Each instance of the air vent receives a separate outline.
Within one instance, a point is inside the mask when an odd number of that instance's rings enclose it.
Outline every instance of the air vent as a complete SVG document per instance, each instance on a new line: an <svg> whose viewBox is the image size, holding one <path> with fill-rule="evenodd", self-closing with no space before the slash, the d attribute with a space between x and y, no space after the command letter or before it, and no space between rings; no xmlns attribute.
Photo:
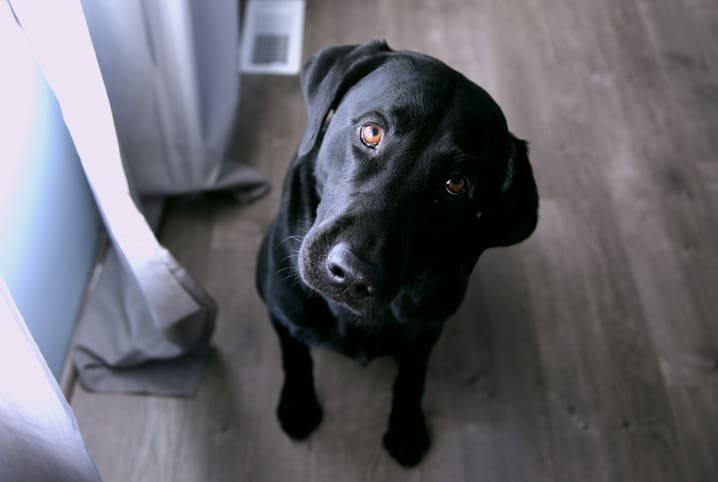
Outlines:
<svg viewBox="0 0 718 482"><path fill-rule="evenodd" d="M296 0L252 0L247 3L244 19L242 41L240 52L240 70L244 73L281 74L290 75L299 73L302 47L305 2Z"/></svg>

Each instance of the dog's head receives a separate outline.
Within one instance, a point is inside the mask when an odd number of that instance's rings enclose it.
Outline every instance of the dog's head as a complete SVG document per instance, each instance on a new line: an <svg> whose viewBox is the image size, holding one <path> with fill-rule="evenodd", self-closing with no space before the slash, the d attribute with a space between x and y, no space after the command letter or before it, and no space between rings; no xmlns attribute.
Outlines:
<svg viewBox="0 0 718 482"><path fill-rule="evenodd" d="M517 243L530 235L537 222L538 197L527 155L527 144L510 134L501 109L484 90L436 59L412 52L392 50L382 41L362 45L333 47L318 52L304 66L301 83L308 110L308 126L298 151L301 162L313 162L317 215L301 244L298 261L301 279L316 291L358 315L389 314L401 322L441 321L457 308L464 295L468 276L483 249Z"/></svg>

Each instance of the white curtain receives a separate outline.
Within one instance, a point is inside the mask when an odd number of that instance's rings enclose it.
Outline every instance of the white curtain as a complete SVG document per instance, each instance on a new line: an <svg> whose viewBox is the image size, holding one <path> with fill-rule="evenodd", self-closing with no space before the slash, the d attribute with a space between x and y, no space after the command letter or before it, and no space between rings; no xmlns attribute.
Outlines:
<svg viewBox="0 0 718 482"><path fill-rule="evenodd" d="M99 482L101 478L84 445L74 416L30 334L2 278L0 276L0 480L22 482Z"/></svg>
<svg viewBox="0 0 718 482"><path fill-rule="evenodd" d="M102 264L102 270L85 307L76 337L77 345L74 356L81 383L91 390L188 395L197 388L216 313L214 301L158 242L138 206L140 197L221 189L233 191L240 200L251 200L267 190L263 178L250 168L225 157L238 101L239 76L237 69L238 7L236 1L166 0L78 0L7 0L42 70L55 93L113 245Z"/></svg>

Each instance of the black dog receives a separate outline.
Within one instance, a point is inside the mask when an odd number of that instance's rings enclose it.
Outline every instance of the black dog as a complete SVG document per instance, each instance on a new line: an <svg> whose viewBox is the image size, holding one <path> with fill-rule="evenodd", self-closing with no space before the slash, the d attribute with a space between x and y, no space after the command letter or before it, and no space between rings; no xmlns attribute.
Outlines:
<svg viewBox="0 0 718 482"><path fill-rule="evenodd" d="M511 135L498 104L482 89L436 59L413 52L392 50L382 41L363 45L330 47L315 54L302 69L301 84L308 110L308 126L285 180L281 206L262 243L257 266L257 284L279 338L285 377L277 412L283 430L294 439L306 438L318 425L323 415L315 394L309 345L322 346L338 351L365 363L378 355L392 355L398 362L391 413L383 440L385 448L404 467L418 464L430 444L421 404L428 357L446 319L458 308L465 294L469 276L480 254L489 247L513 245L531 235L537 223L538 195L527 156L527 144Z"/></svg>

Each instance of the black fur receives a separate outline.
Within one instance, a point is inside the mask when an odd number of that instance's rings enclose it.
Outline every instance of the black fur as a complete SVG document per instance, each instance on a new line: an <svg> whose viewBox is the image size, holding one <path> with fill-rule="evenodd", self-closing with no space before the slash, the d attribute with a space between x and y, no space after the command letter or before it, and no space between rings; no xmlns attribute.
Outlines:
<svg viewBox="0 0 718 482"><path fill-rule="evenodd" d="M500 108L485 91L436 59L413 52L392 50L382 41L362 45L325 48L313 56L303 68L301 83L308 111L307 130L285 180L281 206L262 243L257 264L257 285L280 340L285 378L277 411L281 426L288 435L299 440L309 435L321 421L322 411L315 394L309 346L321 346L338 351L365 363L377 356L391 355L400 366L394 386L391 414L383 441L388 452L403 466L417 465L429 447L429 436L421 406L428 357L446 319L458 308L465 294L470 273L481 253L487 248L518 243L533 233L537 220L538 197L527 155L527 144L510 134ZM369 121L383 127L383 139L374 149L360 140L360 128ZM448 179L466 183L465 192L454 196L445 188Z"/></svg>

